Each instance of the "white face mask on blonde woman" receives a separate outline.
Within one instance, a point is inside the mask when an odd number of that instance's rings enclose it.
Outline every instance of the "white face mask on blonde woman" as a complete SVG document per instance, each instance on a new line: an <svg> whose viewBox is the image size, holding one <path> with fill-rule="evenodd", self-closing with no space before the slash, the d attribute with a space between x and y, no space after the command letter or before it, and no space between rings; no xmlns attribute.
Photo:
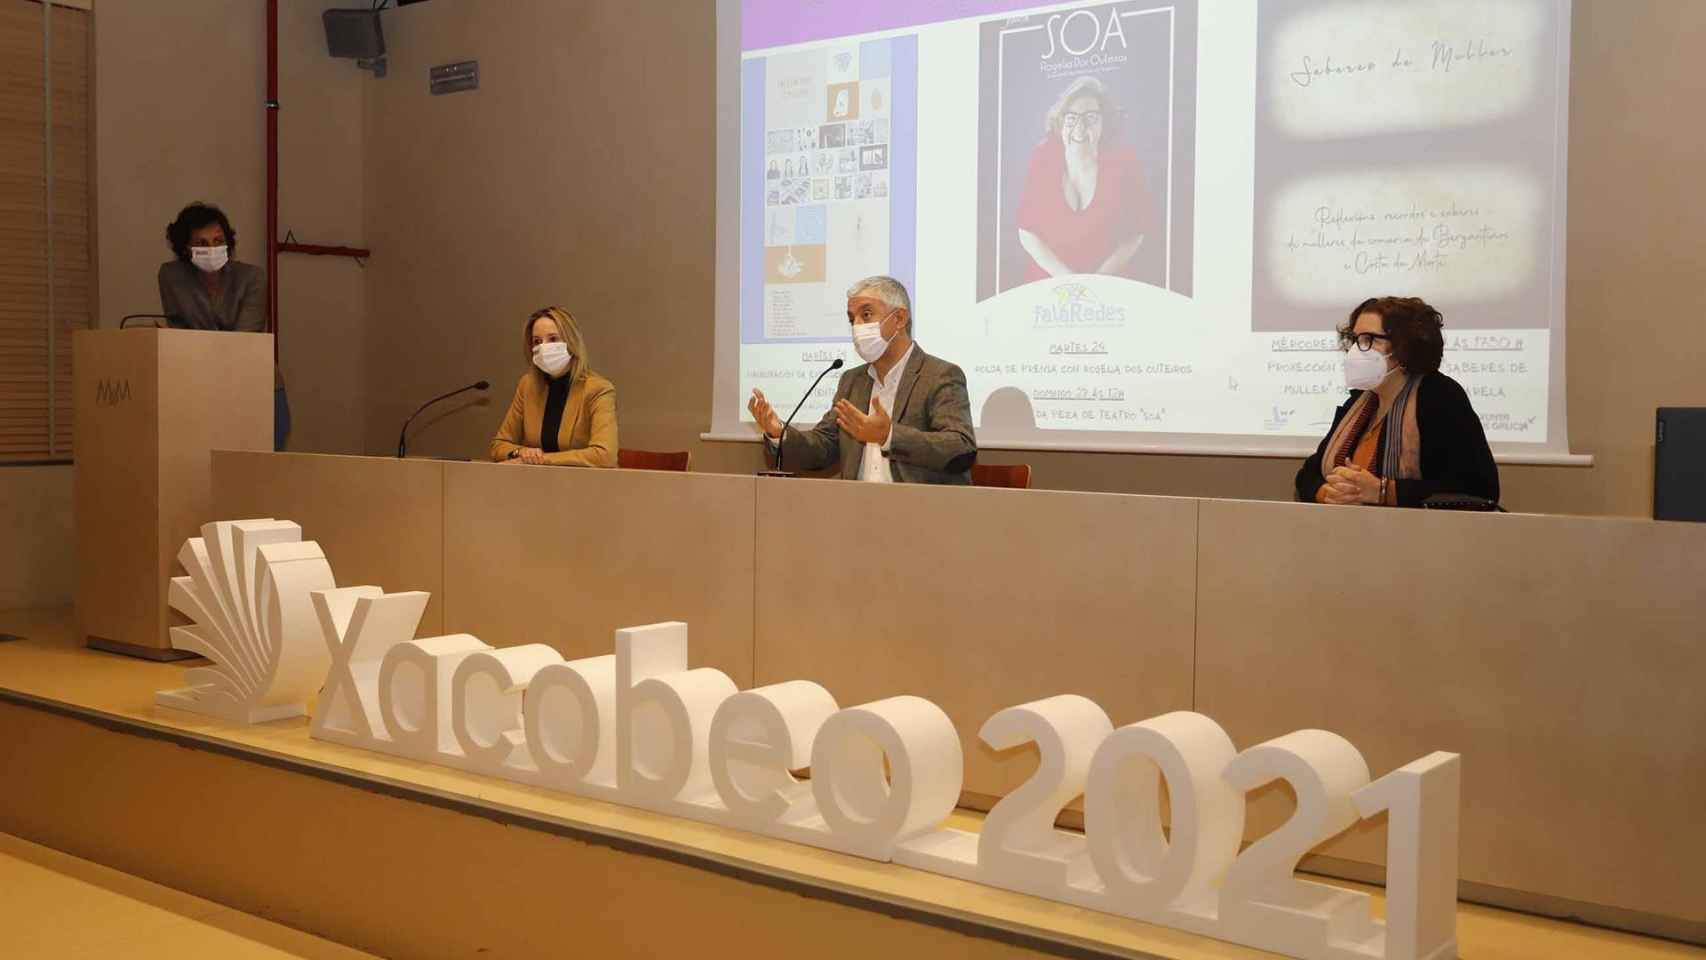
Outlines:
<svg viewBox="0 0 1706 960"><path fill-rule="evenodd" d="M549 377L554 378L561 376L570 366L571 356L567 344L559 341L539 343L533 347L532 356L534 364Z"/></svg>

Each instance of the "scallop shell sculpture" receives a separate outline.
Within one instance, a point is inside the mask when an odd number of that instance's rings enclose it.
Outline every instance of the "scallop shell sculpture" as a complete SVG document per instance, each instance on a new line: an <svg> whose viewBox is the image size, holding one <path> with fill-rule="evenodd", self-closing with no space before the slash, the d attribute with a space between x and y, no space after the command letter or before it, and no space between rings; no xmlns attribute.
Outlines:
<svg viewBox="0 0 1706 960"><path fill-rule="evenodd" d="M201 537L187 539L177 557L188 575L171 578L168 604L192 623L170 627L172 648L198 653L212 664L186 670L184 688L158 691L155 703L246 724L306 715L308 702L323 682L330 660L310 594L336 587L330 566L316 541L303 541L300 525L272 518L205 523Z"/></svg>

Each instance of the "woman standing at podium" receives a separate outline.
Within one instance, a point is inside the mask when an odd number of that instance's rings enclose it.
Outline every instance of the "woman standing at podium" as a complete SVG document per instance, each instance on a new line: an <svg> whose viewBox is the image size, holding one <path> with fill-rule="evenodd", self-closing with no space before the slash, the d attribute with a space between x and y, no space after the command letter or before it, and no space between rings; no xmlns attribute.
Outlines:
<svg viewBox="0 0 1706 960"><path fill-rule="evenodd" d="M584 340L572 313L553 305L534 312L524 324L524 346L531 365L520 377L508 412L490 444L490 457L495 462L600 467L616 467L618 446L614 385L590 369Z"/></svg>
<svg viewBox="0 0 1706 960"><path fill-rule="evenodd" d="M216 206L197 202L187 205L166 228L166 238L176 258L161 265L157 276L162 310L170 327L182 329L269 333L267 277L262 267L234 260L238 238L226 215ZM275 364L275 449L281 449L290 427L289 411L281 374Z"/></svg>

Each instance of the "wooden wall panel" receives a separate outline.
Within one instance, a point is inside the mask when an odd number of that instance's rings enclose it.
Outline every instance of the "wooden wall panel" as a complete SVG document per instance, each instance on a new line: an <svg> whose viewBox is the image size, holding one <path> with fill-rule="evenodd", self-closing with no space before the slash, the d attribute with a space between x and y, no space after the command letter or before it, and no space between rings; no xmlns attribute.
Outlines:
<svg viewBox="0 0 1706 960"><path fill-rule="evenodd" d="M1706 526L1622 520L1325 508L1297 505L1202 501L1196 707L1221 722L1241 748L1304 727L1341 733L1362 751L1375 777L1437 749L1463 754L1462 878L1466 881L1692 920L1706 921L1706 833L1697 826L1706 784L1706 700L1697 693L1706 664ZM1382 863L1384 830L1362 829L1322 849L1328 856ZM1290 799L1270 789L1252 809L1252 836L1288 816Z"/></svg>
<svg viewBox="0 0 1706 960"><path fill-rule="evenodd" d="M613 653L615 629L669 620L688 622L691 665L717 667L745 688L753 681L753 477L561 468L512 464L447 464L445 540L446 632L469 632L498 647L542 641L573 658Z"/></svg>
<svg viewBox="0 0 1706 960"><path fill-rule="evenodd" d="M806 678L824 685L844 707L900 694L916 694L939 704L957 724L966 758L965 792L998 796L1020 783L1034 767L1034 748L994 754L977 740L982 723L1003 708L1058 694L1078 693L1098 702L1117 725L1190 707L1197 501L1123 496L866 484L839 481L759 480L757 660L759 684Z"/></svg>
<svg viewBox="0 0 1706 960"><path fill-rule="evenodd" d="M419 628L422 636L444 632L444 463L436 461L216 451L213 456L214 519L278 518L295 521L303 527L304 538L318 541L329 560L339 586L372 584L391 592L425 590L432 594Z"/></svg>

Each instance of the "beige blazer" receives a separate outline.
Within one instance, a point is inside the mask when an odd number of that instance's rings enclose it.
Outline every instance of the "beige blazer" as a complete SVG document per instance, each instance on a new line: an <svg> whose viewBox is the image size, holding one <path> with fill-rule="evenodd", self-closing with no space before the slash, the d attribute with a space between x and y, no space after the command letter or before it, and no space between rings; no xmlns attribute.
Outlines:
<svg viewBox="0 0 1706 960"><path fill-rule="evenodd" d="M570 386L557 439L559 452L545 454L546 463L555 465L617 467L618 441L614 386L610 381L588 370ZM526 447L541 447L541 432L548 391L548 382L542 373L530 369L520 377L509 410L490 444L489 453L491 460L501 462Z"/></svg>

